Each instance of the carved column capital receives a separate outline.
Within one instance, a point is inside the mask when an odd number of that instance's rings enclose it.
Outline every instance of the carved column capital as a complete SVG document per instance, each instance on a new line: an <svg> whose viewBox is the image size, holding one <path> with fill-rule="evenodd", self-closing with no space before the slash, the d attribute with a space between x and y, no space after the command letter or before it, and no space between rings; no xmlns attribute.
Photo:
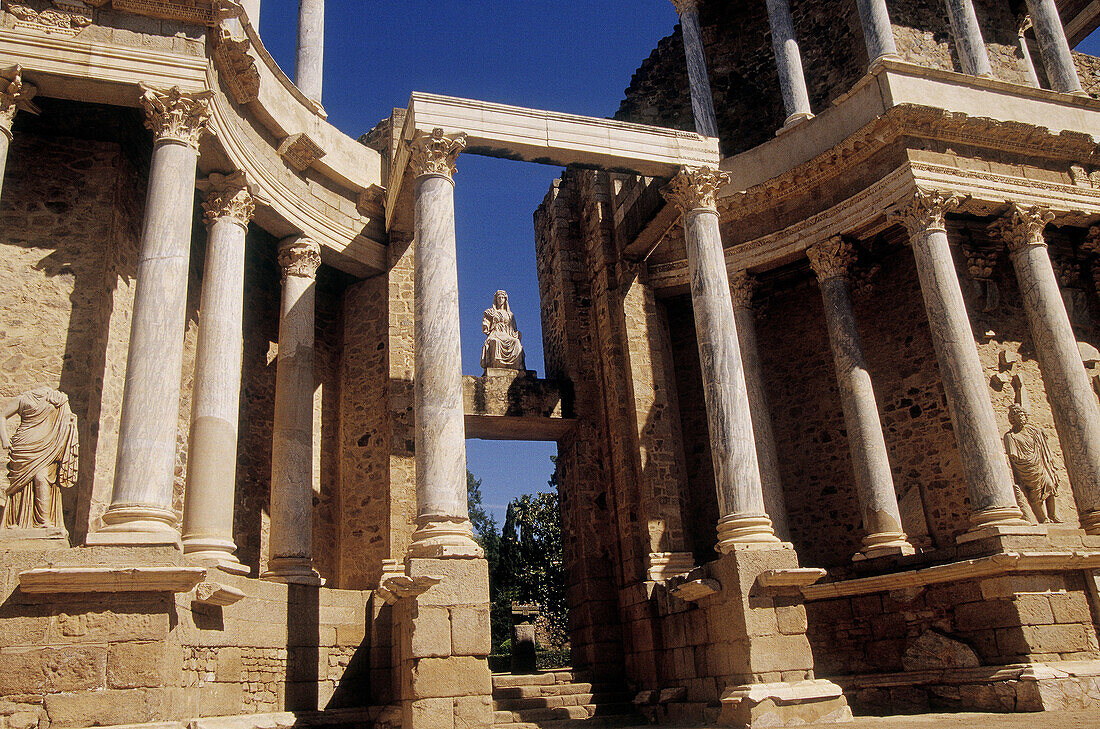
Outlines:
<svg viewBox="0 0 1100 729"><path fill-rule="evenodd" d="M731 180L730 174L707 167L691 168L682 166L679 173L661 191L666 200L680 208L683 213L701 209L717 212L717 191Z"/></svg>
<svg viewBox="0 0 1100 729"><path fill-rule="evenodd" d="M1045 226L1055 218L1054 213L1047 209L1039 206L1023 206L1013 203L1004 217L991 225L992 232L1003 239L1006 243L1010 254L1029 246L1046 246L1044 235Z"/></svg>
<svg viewBox="0 0 1100 729"><path fill-rule="evenodd" d="M282 273L282 279L284 283L288 276L303 278L314 279L321 263L320 248L318 244L312 240L303 236L297 236L282 241L279 246L278 260Z"/></svg>
<svg viewBox="0 0 1100 729"><path fill-rule="evenodd" d="M243 171L238 171L228 175L213 172L206 178L198 181L197 185L206 195L203 205L205 222L210 226L222 218L230 218L246 228L255 211L255 204L250 192L246 177Z"/></svg>
<svg viewBox="0 0 1100 729"><path fill-rule="evenodd" d="M671 0L672 4L676 7L677 14L681 16L688 12L698 11L699 0Z"/></svg>
<svg viewBox="0 0 1100 729"><path fill-rule="evenodd" d="M413 138L405 141L410 153L410 166L415 177L430 175L442 176L452 180L456 170L456 160L467 144L467 135L463 133L448 135L439 127L428 133L417 130Z"/></svg>
<svg viewBox="0 0 1100 729"><path fill-rule="evenodd" d="M1030 14L1024 13L1017 17L1017 27L1018 37L1023 37L1033 26L1032 19Z"/></svg>
<svg viewBox="0 0 1100 729"><path fill-rule="evenodd" d="M22 78L22 69L19 64L0 71L0 131L10 138L15 114L20 109L25 109L37 113L31 101L38 91L35 86L25 82Z"/></svg>
<svg viewBox="0 0 1100 729"><path fill-rule="evenodd" d="M157 142L168 141L175 141L197 150L201 138L211 114L209 103L214 94L212 91L193 92L183 92L177 85L165 91L142 85L143 92L141 101L146 113L146 127L153 131Z"/></svg>
<svg viewBox="0 0 1100 729"><path fill-rule="evenodd" d="M753 297L758 286L758 280L745 270L738 270L730 276L730 288L733 305L735 309L753 309Z"/></svg>
<svg viewBox="0 0 1100 729"><path fill-rule="evenodd" d="M853 245L839 236L835 236L827 240L817 243L807 249L806 253L812 268L819 281L840 277L847 277L851 266L855 258Z"/></svg>
<svg viewBox="0 0 1100 729"><path fill-rule="evenodd" d="M946 232L946 214L958 208L963 199L960 195L932 190L918 190L911 202L898 209L894 215L907 229L911 237L927 232L936 230Z"/></svg>

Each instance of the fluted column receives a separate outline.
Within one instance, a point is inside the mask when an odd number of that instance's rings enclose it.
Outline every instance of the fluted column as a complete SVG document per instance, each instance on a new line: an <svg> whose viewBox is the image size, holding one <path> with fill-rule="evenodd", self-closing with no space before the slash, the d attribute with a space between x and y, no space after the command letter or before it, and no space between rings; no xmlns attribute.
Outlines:
<svg viewBox="0 0 1100 729"><path fill-rule="evenodd" d="M1052 90L1080 95L1084 95L1080 80L1058 11L1055 0L1026 0L1043 63Z"/></svg>
<svg viewBox="0 0 1100 729"><path fill-rule="evenodd" d="M233 528L240 386L242 367L245 240L248 225L255 208L243 171L227 176L214 173L198 185L207 194L203 204L208 233L201 297L190 432L188 466L183 519L183 551L193 563L217 565L230 572L247 573L234 554Z"/></svg>
<svg viewBox="0 0 1100 729"><path fill-rule="evenodd" d="M904 531L876 400L853 312L848 287L849 268L853 260L852 245L841 238L836 237L807 249L807 255L820 284L827 328L833 356L865 534L862 541L863 546L856 559L915 553Z"/></svg>
<svg viewBox="0 0 1100 729"><path fill-rule="evenodd" d="M270 546L268 567L262 577L272 581L316 585L321 581L312 565L313 492L312 485L313 458L314 356L316 287L316 274L321 262L319 245L306 237L293 237L280 242L278 260L283 273L277 362L270 493Z"/></svg>
<svg viewBox="0 0 1100 729"><path fill-rule="evenodd" d="M810 104L799 47L788 0L766 0L766 4L778 71L781 92L787 116L784 126L788 127L813 116Z"/></svg>
<svg viewBox="0 0 1100 729"><path fill-rule="evenodd" d="M762 486L763 498L766 512L772 523L775 534L786 542L790 539L786 502L779 470L778 457L771 415L767 401L761 360L757 342L756 315L752 301L756 285L756 280L745 271L739 271L730 278L731 292L736 328L745 377L753 432Z"/></svg>
<svg viewBox="0 0 1100 729"><path fill-rule="evenodd" d="M874 66L877 61L884 58L896 58L898 54L890 18L885 0L856 0L857 7L860 18L869 60L869 66Z"/></svg>
<svg viewBox="0 0 1100 729"><path fill-rule="evenodd" d="M710 169L684 167L663 191L667 199L682 210L690 282L718 503L721 516L718 526L718 551L727 553L744 543L778 542L766 513L747 390L719 227L716 193L729 179L728 174Z"/></svg>
<svg viewBox="0 0 1100 729"><path fill-rule="evenodd" d="M956 48L964 73L975 76L992 78L993 74L986 45L983 38L972 0L945 0Z"/></svg>
<svg viewBox="0 0 1100 729"><path fill-rule="evenodd" d="M718 133L715 109L712 95L699 19L698 6L700 0L672 0L680 19L688 73L691 99L696 131L703 136L717 137Z"/></svg>
<svg viewBox="0 0 1100 729"><path fill-rule="evenodd" d="M465 134L445 135L441 128L429 133L418 131L408 143L411 171L414 177L414 226L415 230L414 275L415 304L414 321L415 364L414 384L416 481L418 506L417 527L410 550L412 557L482 557L482 549L474 542L469 518L466 485L464 411L462 385L457 266L454 213L454 177L457 157L466 144Z"/></svg>
<svg viewBox="0 0 1100 729"><path fill-rule="evenodd" d="M298 30L295 77L298 88L309 98L318 102L322 100L325 12L324 0L299 0Z"/></svg>
<svg viewBox="0 0 1100 729"><path fill-rule="evenodd" d="M210 114L209 103L212 92L184 93L176 86L166 92L144 87L142 99L148 127L155 133L137 272L111 505L102 518L106 526L88 537L88 544L121 543L180 544L176 513L172 508L190 249L198 144Z"/></svg>
<svg viewBox="0 0 1100 729"><path fill-rule="evenodd" d="M1027 41L1026 36L1027 31L1032 28L1032 22L1029 15L1024 14L1019 20L1018 27L1017 44L1021 54L1025 72L1029 85L1039 89L1040 83Z"/></svg>
<svg viewBox="0 0 1100 729"><path fill-rule="evenodd" d="M3 179L6 169L6 162L10 143L13 139L12 130L14 118L18 110L22 108L35 111L31 101L37 91L36 87L23 80L21 67L17 65L0 72L0 193L2 193Z"/></svg>
<svg viewBox="0 0 1100 729"><path fill-rule="evenodd" d="M1043 229L1055 217L1049 211L1036 207L1013 205L1008 214L996 227L1006 242L1017 277L1022 301L1056 428L1062 448L1069 477L1077 503L1082 527L1090 534L1100 534L1100 406L1090 385L1077 342L1047 250Z"/></svg>
<svg viewBox="0 0 1100 729"><path fill-rule="evenodd" d="M988 527L1026 527L1014 495L1013 479L1001 441L986 384L948 241L945 215L958 206L958 197L922 191L899 214L908 229L930 326L930 331L971 501L973 532Z"/></svg>

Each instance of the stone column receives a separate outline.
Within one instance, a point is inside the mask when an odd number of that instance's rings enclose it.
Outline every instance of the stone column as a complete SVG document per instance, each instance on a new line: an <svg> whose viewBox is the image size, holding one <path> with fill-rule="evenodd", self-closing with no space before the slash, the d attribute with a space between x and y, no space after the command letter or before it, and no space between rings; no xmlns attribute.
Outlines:
<svg viewBox="0 0 1100 729"><path fill-rule="evenodd" d="M958 198L935 192L919 191L912 202L900 211L900 219L908 229L930 326L930 330L970 496L972 530L1027 527L1014 497L1013 479L1002 444L949 245L944 216L958 205Z"/></svg>
<svg viewBox="0 0 1100 729"><path fill-rule="evenodd" d="M716 116L706 61L698 13L698 0L672 0L680 19L688 73L691 99L696 131L703 136L718 137Z"/></svg>
<svg viewBox="0 0 1100 729"><path fill-rule="evenodd" d="M234 554L233 526L240 387L242 364L245 239L248 225L255 208L243 171L227 176L214 173L198 185L206 194L204 206L208 235L201 297L190 432L188 466L183 519L183 551L193 563L219 566L230 572L248 574Z"/></svg>
<svg viewBox="0 0 1100 729"><path fill-rule="evenodd" d="M38 113L31 102L37 91L36 87L22 80L22 69L18 64L0 72L0 192L2 192L3 180L9 147L13 137L12 130L15 114L22 108Z"/></svg>
<svg viewBox="0 0 1100 729"><path fill-rule="evenodd" d="M869 66L873 67L880 59L898 57L892 26L885 0L856 0L857 8L859 13L869 60Z"/></svg>
<svg viewBox="0 0 1100 729"><path fill-rule="evenodd" d="M882 556L915 553L904 531L873 387L861 344L848 289L848 272L854 257L851 244L836 237L808 248L807 254L821 289L830 344L833 352L836 374L865 532L862 549L854 559L868 559Z"/></svg>
<svg viewBox="0 0 1100 729"><path fill-rule="evenodd" d="M482 556L482 551L473 539L467 504L464 416L462 384L456 248L454 220L454 178L456 158L466 144L465 134L445 135L440 128L429 133L418 131L408 143L414 185L414 225L415 231L414 274L415 305L414 318L415 364L414 396L415 412L415 449L418 516L410 556L435 558Z"/></svg>
<svg viewBox="0 0 1100 729"><path fill-rule="evenodd" d="M756 316L752 303L756 282L746 271L739 271L730 278L735 321L748 394L750 412L766 512L772 522L775 534L785 541L789 541L790 535L785 497L779 471L778 458L772 420L765 393L763 370L757 343Z"/></svg>
<svg viewBox="0 0 1100 729"><path fill-rule="evenodd" d="M151 162L137 273L111 505L102 518L106 526L88 537L88 544L180 544L176 513L172 507L177 445L177 436L195 180L199 141L210 115L209 102L212 92L184 93L177 87L164 91L143 87L142 103L155 138Z"/></svg>
<svg viewBox="0 0 1100 729"><path fill-rule="evenodd" d="M1026 36L1026 32L1032 28L1032 22L1030 16L1026 14L1020 17L1018 28L1017 44L1021 54L1025 73L1027 77L1029 85L1039 89L1040 83L1027 41Z"/></svg>
<svg viewBox="0 0 1100 729"><path fill-rule="evenodd" d="M241 5L244 7L245 13L251 25L258 33L260 28L261 4L261 0L241 0Z"/></svg>
<svg viewBox="0 0 1100 729"><path fill-rule="evenodd" d="M278 347L270 493L270 547L268 569L261 577L272 581L313 585L318 585L320 580L312 565L313 492L312 488L313 454L314 361L316 274L321 262L319 245L306 237L293 237L280 242L278 258L283 275Z"/></svg>
<svg viewBox="0 0 1100 729"><path fill-rule="evenodd" d="M813 117L811 109L800 52L788 0L766 0L774 52L777 64L781 91L787 115L784 128Z"/></svg>
<svg viewBox="0 0 1100 729"><path fill-rule="evenodd" d="M1056 5L1055 0L1026 0L1042 59L1052 90L1060 92L1084 95L1081 83Z"/></svg>
<svg viewBox="0 0 1100 729"><path fill-rule="evenodd" d="M324 54L324 33L325 15L324 0L299 0L298 30L295 77L297 86L307 97L320 103L322 98Z"/></svg>
<svg viewBox="0 0 1100 729"><path fill-rule="evenodd" d="M1047 396L1050 402L1069 477L1077 503L1082 527L1090 534L1100 535L1100 405L1090 385L1077 342L1046 247L1043 228L1055 217L1051 212L1036 207L1028 208L1012 205L1006 218L996 226L1006 242L1017 277L1022 300Z"/></svg>
<svg viewBox="0 0 1100 729"><path fill-rule="evenodd" d="M719 188L729 180L728 174L705 168L683 168L663 191L667 199L682 210L691 289L719 509L722 515L718 525L718 551L728 553L742 543L778 542L765 509L761 478L754 439L746 381L743 369L720 232L716 198Z"/></svg>
<svg viewBox="0 0 1100 729"><path fill-rule="evenodd" d="M945 0L957 52L964 72L974 76L992 78L993 74L986 45L983 38L972 0Z"/></svg>

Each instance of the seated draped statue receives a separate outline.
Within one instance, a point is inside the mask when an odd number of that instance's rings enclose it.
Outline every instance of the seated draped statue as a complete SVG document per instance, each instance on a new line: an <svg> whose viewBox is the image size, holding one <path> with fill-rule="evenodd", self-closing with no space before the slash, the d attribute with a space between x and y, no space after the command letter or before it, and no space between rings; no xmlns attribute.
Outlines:
<svg viewBox="0 0 1100 729"><path fill-rule="evenodd" d="M525 370L525 359L521 339L521 334L518 330L515 317L509 307L507 293L502 290L495 293L493 306L484 312L482 329L487 338L482 350L481 365L484 369L494 368Z"/></svg>
<svg viewBox="0 0 1100 729"><path fill-rule="evenodd" d="M0 408L0 445L8 457L8 482L2 527L29 529L43 528L64 530L61 489L73 487L77 479L79 441L76 416L72 413L66 394L43 386L6 401ZM20 423L12 435L7 432L6 420L17 415Z"/></svg>
<svg viewBox="0 0 1100 729"><path fill-rule="evenodd" d="M1057 516L1056 499L1058 484L1054 463L1045 432L1029 422L1029 411L1023 405L1013 404L1009 411L1010 431L1005 434L1004 443L1016 483L1017 500L1022 511L1027 511L1020 497L1022 491L1039 523L1053 522L1061 523Z"/></svg>

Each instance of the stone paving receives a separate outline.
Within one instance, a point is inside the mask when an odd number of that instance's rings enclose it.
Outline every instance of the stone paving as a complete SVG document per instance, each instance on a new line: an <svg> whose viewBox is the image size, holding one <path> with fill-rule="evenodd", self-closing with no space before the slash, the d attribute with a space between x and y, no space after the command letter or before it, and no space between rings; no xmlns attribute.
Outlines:
<svg viewBox="0 0 1100 729"><path fill-rule="evenodd" d="M973 713L927 714L914 716L858 717L854 722L836 726L854 729L1067 729L1100 729L1100 710L1076 710L1052 712L1008 714ZM699 727L677 727L669 729L699 729ZM639 726L633 729L643 729Z"/></svg>

